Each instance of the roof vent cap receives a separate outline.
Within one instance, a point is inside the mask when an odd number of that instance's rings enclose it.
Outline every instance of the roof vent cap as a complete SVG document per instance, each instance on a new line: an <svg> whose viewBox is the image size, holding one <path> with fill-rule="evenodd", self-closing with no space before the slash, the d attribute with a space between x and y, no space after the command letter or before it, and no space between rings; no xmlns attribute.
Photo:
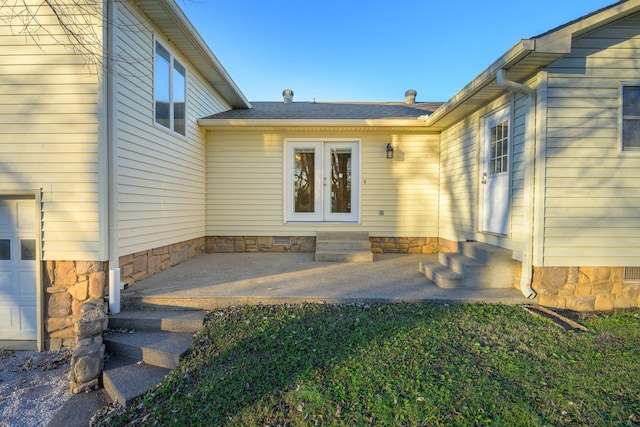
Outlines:
<svg viewBox="0 0 640 427"><path fill-rule="evenodd" d="M408 104L414 104L417 95L417 91L412 89L410 89L405 92L405 103Z"/></svg>
<svg viewBox="0 0 640 427"><path fill-rule="evenodd" d="M291 89L286 89L282 92L283 97L283 101L286 105L287 104L293 103L293 99L294 93Z"/></svg>

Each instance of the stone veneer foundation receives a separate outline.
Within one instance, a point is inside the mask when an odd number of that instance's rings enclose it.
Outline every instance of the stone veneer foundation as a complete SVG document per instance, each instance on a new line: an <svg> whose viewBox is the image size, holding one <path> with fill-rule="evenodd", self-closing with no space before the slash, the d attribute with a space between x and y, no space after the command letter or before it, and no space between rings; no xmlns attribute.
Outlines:
<svg viewBox="0 0 640 427"><path fill-rule="evenodd" d="M211 253L257 252L315 252L315 237L300 236L296 237L290 237L290 244L280 244L275 241L274 237L268 236L210 236L206 238L206 252Z"/></svg>
<svg viewBox="0 0 640 427"><path fill-rule="evenodd" d="M126 255L119 258L119 266L121 270L120 278L123 283L130 284L150 276L201 254L205 252L205 238L203 237L161 247Z"/></svg>
<svg viewBox="0 0 640 427"><path fill-rule="evenodd" d="M72 350L70 390L72 394L98 387L103 366L104 348L101 335L108 325L107 308L104 298L108 264L103 262L71 261L45 261L44 266L46 309L45 327L47 333L45 345L48 350L56 350L65 349Z"/></svg>
<svg viewBox="0 0 640 427"><path fill-rule="evenodd" d="M372 252L380 254L387 253L423 254L428 254L437 253L440 249L440 238L422 237L370 237Z"/></svg>
<svg viewBox="0 0 640 427"><path fill-rule="evenodd" d="M537 292L537 301L540 305L576 311L609 311L622 308L640 307L640 283L628 283L623 281L623 267L534 267L533 272L532 288Z"/></svg>
<svg viewBox="0 0 640 427"><path fill-rule="evenodd" d="M301 236L288 237L292 240L290 245L274 243L274 237L270 236L208 236L206 240L206 252L212 253L255 252L315 252L315 237ZM408 253L412 254L429 253L436 253L441 250L448 250L447 242L442 239L429 237L371 237L370 240L373 253Z"/></svg>

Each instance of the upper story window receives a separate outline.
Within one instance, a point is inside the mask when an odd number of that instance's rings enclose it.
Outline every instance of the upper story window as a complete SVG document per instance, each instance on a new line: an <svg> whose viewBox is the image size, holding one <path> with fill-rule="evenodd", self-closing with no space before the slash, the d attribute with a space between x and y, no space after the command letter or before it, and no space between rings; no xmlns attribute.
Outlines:
<svg viewBox="0 0 640 427"><path fill-rule="evenodd" d="M623 84L621 87L621 96L622 100L621 113L621 137L621 151L631 151L640 152L640 84Z"/></svg>
<svg viewBox="0 0 640 427"><path fill-rule="evenodd" d="M186 69L173 55L156 40L155 45L154 78L155 118L155 122L182 135L186 135L185 121L186 115Z"/></svg>

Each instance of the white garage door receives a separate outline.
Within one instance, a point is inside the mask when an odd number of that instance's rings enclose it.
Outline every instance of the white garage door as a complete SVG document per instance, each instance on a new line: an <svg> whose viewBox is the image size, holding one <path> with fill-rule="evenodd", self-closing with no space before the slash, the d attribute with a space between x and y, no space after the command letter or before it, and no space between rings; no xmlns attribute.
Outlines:
<svg viewBox="0 0 640 427"><path fill-rule="evenodd" d="M34 200L27 198L0 198L0 340L36 340L37 335L36 250L36 224Z"/></svg>

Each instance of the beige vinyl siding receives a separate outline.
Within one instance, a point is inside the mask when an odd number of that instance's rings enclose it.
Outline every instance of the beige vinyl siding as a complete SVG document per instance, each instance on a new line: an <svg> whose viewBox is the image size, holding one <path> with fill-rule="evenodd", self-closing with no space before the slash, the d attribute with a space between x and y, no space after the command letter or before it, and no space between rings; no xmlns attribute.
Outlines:
<svg viewBox="0 0 640 427"><path fill-rule="evenodd" d="M440 143L440 207L439 236L450 241L458 241L474 238L477 210L477 188L478 162L477 145L480 122L477 114L476 114L442 132Z"/></svg>
<svg viewBox="0 0 640 427"><path fill-rule="evenodd" d="M505 245L514 252L514 259L522 261L522 246L525 232L524 227L526 226L533 227L532 223L526 221L524 209L525 203L525 169L535 167L535 165L528 163L525 153L526 132L528 125L526 121L528 113L526 97L520 94L515 94L508 97L512 100L512 139L511 162L511 196L510 219L510 231L508 237L509 243ZM535 87L534 81L530 81L525 83L529 87ZM535 130L535 124L528 129ZM531 102L531 109L535 107ZM530 140L532 144L535 142Z"/></svg>
<svg viewBox="0 0 640 427"><path fill-rule="evenodd" d="M525 96L509 94L503 96L442 132L440 146L440 214L439 233L442 238L452 241L476 239L513 250L515 259L521 259L521 244L523 239L524 171L524 147L527 109ZM483 117L505 106L510 108L511 147L510 170L511 181L510 185L511 199L509 210L509 228L507 237L501 237L477 233L478 204L480 148L478 144L484 142Z"/></svg>
<svg viewBox="0 0 640 427"><path fill-rule="evenodd" d="M438 135L396 135L382 132L290 131L228 131L210 130L207 134L207 236L255 235L263 236L314 235L316 231L336 230L364 230L375 236L437 237L438 175ZM361 158L360 178L361 196L361 224L300 224L284 224L284 179L284 141L288 138L361 140ZM384 145L390 141L397 146L396 159L387 160Z"/></svg>
<svg viewBox="0 0 640 427"><path fill-rule="evenodd" d="M128 61L118 61L117 86L117 163L119 256L205 236L205 172L204 133L197 127L197 119L229 108L216 93L164 36L153 29L139 12L127 4L119 3L117 17L118 23L116 36L118 53ZM154 35L187 69L187 113L186 138L154 123L153 73ZM125 31L134 27L137 31Z"/></svg>
<svg viewBox="0 0 640 427"><path fill-rule="evenodd" d="M548 70L548 119L546 149L546 185L544 243L544 266L640 266L640 258L640 156L620 155L618 147L618 96L620 81L639 81L637 52L640 48L640 17L636 15L598 31L586 35L574 41L572 53L566 58L555 62Z"/></svg>
<svg viewBox="0 0 640 427"><path fill-rule="evenodd" d="M98 155L98 125L100 80L97 67L85 64L85 60L63 45L67 40L49 8L36 1L26 1L38 14L37 21L43 28L32 27L34 38L21 33L18 21L13 28L0 19L0 142L0 194L10 194L40 190L42 199L42 239L44 260L105 260L106 250L100 241L100 195ZM95 33L101 36L100 20L96 20Z"/></svg>

